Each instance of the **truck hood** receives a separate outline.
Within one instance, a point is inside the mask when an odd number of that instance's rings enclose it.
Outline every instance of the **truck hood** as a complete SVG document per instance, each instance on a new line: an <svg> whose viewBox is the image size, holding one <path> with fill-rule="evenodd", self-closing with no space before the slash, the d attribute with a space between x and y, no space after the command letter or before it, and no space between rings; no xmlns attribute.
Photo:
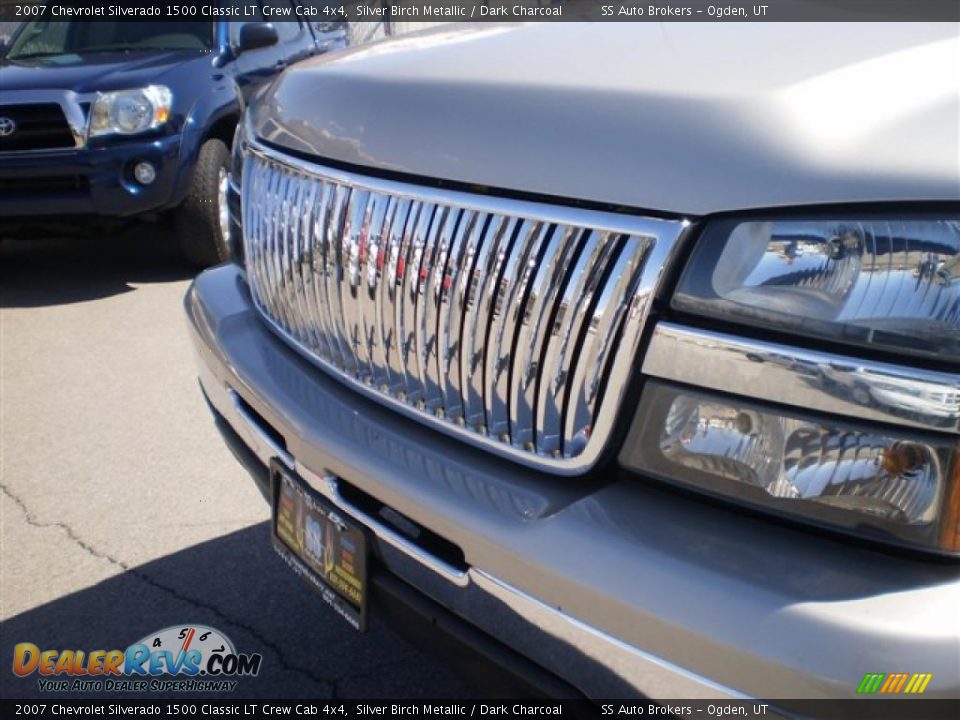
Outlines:
<svg viewBox="0 0 960 720"><path fill-rule="evenodd" d="M164 76L173 70L189 62L192 72L210 64L211 54L197 51L157 51L132 53L118 52L69 55L30 59L13 62L4 60L0 68L0 86L4 91L56 89L84 93L96 91L107 91L138 87L162 81Z"/></svg>
<svg viewBox="0 0 960 720"><path fill-rule="evenodd" d="M954 24L854 24L545 23L526 25L452 26L357 48L304 63L286 72L252 109L252 124L260 138L322 159L441 180L688 215L777 206L888 201L960 199L960 42Z"/></svg>

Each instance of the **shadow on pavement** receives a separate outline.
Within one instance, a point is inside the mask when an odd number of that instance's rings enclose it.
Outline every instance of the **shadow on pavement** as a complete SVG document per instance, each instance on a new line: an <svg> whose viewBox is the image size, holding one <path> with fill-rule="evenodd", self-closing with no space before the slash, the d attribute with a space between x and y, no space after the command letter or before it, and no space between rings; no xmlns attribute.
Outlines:
<svg viewBox="0 0 960 720"><path fill-rule="evenodd" d="M117 576L0 622L0 696L7 698L41 698L53 700L71 697L103 698L140 697L157 700L162 694L136 695L117 693L55 693L39 691L37 672L23 679L12 674L14 645L29 641L43 650L123 650L149 634L174 625L203 624L218 629L232 640L239 653L262 653L261 672L255 677L241 678L234 693L182 693L171 697L247 698L464 698L476 694L447 670L414 650L392 633L375 614L365 635L356 632L322 603L318 596L288 570L271 548L268 523L264 522L189 548L138 567L126 568L107 557L121 572Z"/></svg>
<svg viewBox="0 0 960 720"><path fill-rule="evenodd" d="M177 281L191 278L197 271L179 259L177 243L169 227L159 224L136 223L117 231L93 227L74 236L60 237L38 234L37 239L4 238L0 246L0 307L38 307L88 301L134 291L133 284Z"/></svg>

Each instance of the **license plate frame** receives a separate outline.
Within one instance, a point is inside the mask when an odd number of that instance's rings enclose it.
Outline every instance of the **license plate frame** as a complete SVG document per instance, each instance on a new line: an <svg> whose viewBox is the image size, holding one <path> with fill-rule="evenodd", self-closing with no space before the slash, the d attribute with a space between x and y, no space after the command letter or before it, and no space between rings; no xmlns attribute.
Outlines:
<svg viewBox="0 0 960 720"><path fill-rule="evenodd" d="M271 532L274 548L289 566L299 575L349 624L360 632L365 632L367 625L369 587L368 583L370 546L367 529L312 488L294 472L275 459L270 465L271 495Z"/></svg>

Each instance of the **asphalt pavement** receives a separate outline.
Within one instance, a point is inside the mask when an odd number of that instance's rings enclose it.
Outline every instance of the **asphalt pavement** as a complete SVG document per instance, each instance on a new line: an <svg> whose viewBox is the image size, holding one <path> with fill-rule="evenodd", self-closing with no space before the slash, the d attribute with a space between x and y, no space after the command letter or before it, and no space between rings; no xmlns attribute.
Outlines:
<svg viewBox="0 0 960 720"><path fill-rule="evenodd" d="M367 634L358 634L328 608L277 558L269 543L268 507L218 434L199 392L181 302L192 276L159 229L136 228L121 234L88 233L82 238L5 241L0 246L0 695L4 697L72 697L40 692L36 674L21 679L11 672L14 644L28 641L43 649L120 649L164 627L198 623L216 628L231 638L238 651L263 655L259 676L243 679L235 695L254 698L446 698L471 696L476 693L437 661L408 646L374 615Z"/></svg>

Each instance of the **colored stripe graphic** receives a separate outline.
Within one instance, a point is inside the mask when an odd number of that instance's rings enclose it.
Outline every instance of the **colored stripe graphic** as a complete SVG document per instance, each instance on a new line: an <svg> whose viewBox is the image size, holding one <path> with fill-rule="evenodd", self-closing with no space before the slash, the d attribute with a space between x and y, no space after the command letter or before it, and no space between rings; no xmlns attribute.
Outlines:
<svg viewBox="0 0 960 720"><path fill-rule="evenodd" d="M879 691L882 695L883 694L889 693L896 684L900 676L900 673L892 673L887 675L886 679Z"/></svg>
<svg viewBox="0 0 960 720"><path fill-rule="evenodd" d="M866 673L855 691L859 694L923 694L933 677L932 673Z"/></svg>
<svg viewBox="0 0 960 720"><path fill-rule="evenodd" d="M905 673L893 673L889 675L887 680L881 689L881 693L892 694L896 692L900 682L906 678Z"/></svg>
<svg viewBox="0 0 960 720"><path fill-rule="evenodd" d="M910 679L905 688L903 692L909 694L914 692L914 688L919 686L921 677L921 674L913 674Z"/></svg>
<svg viewBox="0 0 960 720"><path fill-rule="evenodd" d="M857 689L857 693L866 694L871 694L877 692L886 675L881 673L866 673Z"/></svg>
<svg viewBox="0 0 960 720"><path fill-rule="evenodd" d="M901 673L899 678L895 685L890 692L894 693L898 693L900 692L910 676L909 674L905 673Z"/></svg>
<svg viewBox="0 0 960 720"><path fill-rule="evenodd" d="M917 694L923 693L933 676L931 673L915 673L904 692L906 693Z"/></svg>

